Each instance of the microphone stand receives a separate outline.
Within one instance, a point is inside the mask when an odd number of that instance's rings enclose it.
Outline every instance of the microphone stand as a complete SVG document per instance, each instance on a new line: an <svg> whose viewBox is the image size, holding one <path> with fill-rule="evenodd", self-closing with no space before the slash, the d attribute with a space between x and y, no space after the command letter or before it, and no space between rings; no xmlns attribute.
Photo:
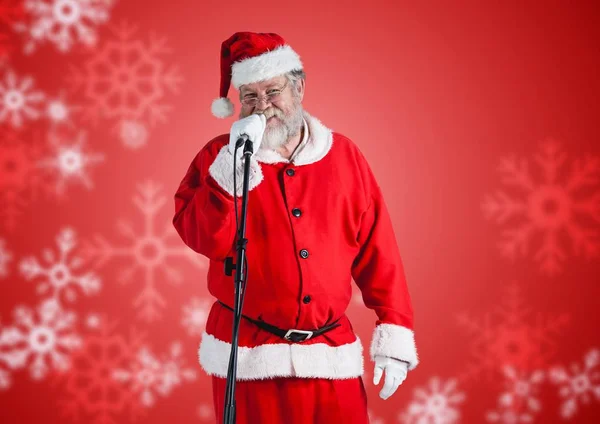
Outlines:
<svg viewBox="0 0 600 424"><path fill-rule="evenodd" d="M234 297L234 312L232 334L232 339L225 397L225 402L223 414L223 424L235 424L236 420L235 387L237 368L238 338L240 321L241 321L243 301L245 287L244 266L246 245L248 241L245 237L249 178L251 156L253 153L253 146L252 142L249 138L245 137L245 142L243 154L244 158L243 193L242 199L241 222L238 235L238 239L236 248L237 252L237 261L234 265L231 257L227 257L225 261L225 274L231 276L235 268ZM239 145L244 142L244 138L240 138L237 143ZM234 191L234 202L236 202L235 195Z"/></svg>

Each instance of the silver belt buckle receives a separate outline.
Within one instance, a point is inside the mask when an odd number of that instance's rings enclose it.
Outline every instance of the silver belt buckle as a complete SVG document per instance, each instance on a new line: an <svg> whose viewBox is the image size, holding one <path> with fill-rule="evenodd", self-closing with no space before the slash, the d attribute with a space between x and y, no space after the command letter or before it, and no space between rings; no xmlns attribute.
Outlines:
<svg viewBox="0 0 600 424"><path fill-rule="evenodd" d="M296 333L305 334L308 336L306 338L301 341L303 341L307 340L313 335L313 331L299 330L291 329L285 334L284 338L288 340L292 341L289 337L292 333Z"/></svg>

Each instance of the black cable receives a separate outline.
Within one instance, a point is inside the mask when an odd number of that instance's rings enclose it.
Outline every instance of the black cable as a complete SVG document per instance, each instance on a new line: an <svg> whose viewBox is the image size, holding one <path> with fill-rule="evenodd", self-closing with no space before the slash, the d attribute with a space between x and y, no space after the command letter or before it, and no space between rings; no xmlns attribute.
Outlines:
<svg viewBox="0 0 600 424"><path fill-rule="evenodd" d="M237 195L236 172L236 164L237 150L244 145L236 145L234 152L233 170L234 190L234 205L236 224L236 243L239 238L239 229L237 207ZM241 312L246 292L245 288L249 272L248 260L246 262L244 269L245 276L244 277L244 283L242 287L242 293L240 301L240 310Z"/></svg>
<svg viewBox="0 0 600 424"><path fill-rule="evenodd" d="M234 206L236 225L236 241L237 241L239 229L238 221L237 204L237 195L236 174L236 164L237 150L241 147L236 144L235 151L234 149L233 168L233 173L234 195Z"/></svg>
<svg viewBox="0 0 600 424"><path fill-rule="evenodd" d="M237 194L236 171L237 169L236 164L237 152L238 148L242 147L244 145L236 145L234 152L233 169L234 197L234 209L236 225L236 237L235 241L237 246L239 239L240 226L239 228L237 206ZM247 260L244 269L244 284L240 286L241 294L239 311L239 315L234 315L234 323L241 321L241 313L245 297L247 280L248 279L249 269ZM233 363L230 363L228 369L228 373L231 373L232 369ZM236 266L240 266L237 263Z"/></svg>

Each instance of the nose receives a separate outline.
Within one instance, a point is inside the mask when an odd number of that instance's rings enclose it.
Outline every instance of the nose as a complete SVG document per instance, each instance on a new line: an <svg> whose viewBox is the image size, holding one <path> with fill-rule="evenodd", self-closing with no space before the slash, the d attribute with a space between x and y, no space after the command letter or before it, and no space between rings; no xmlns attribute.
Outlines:
<svg viewBox="0 0 600 424"><path fill-rule="evenodd" d="M255 110L263 111L267 109L270 104L270 100L267 99L269 98L260 98L257 103L255 107ZM262 105L264 102L264 108Z"/></svg>

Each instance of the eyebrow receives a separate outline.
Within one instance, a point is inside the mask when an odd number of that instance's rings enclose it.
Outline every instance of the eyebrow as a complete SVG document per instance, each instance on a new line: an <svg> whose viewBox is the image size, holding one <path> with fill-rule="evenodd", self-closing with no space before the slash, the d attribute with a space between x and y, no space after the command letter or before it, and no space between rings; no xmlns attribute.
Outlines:
<svg viewBox="0 0 600 424"><path fill-rule="evenodd" d="M268 84L266 88L267 90L274 87L275 86L277 86L285 84L286 83L276 82L271 82L273 83ZM253 91L251 90L242 95L244 96L244 97L249 94L253 94L255 95L257 94Z"/></svg>

